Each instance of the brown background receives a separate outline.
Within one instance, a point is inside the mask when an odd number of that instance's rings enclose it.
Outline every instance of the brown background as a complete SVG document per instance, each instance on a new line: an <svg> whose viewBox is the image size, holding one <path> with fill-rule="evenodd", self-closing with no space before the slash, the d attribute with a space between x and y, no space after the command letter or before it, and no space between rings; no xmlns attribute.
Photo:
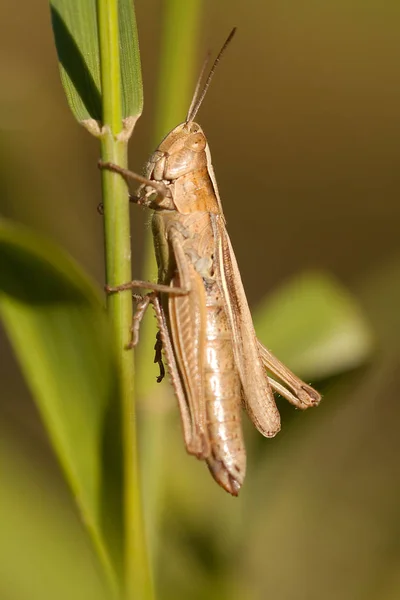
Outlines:
<svg viewBox="0 0 400 600"><path fill-rule="evenodd" d="M215 78L198 118L209 140L228 224L251 305L256 303L288 277L311 267L332 273L353 292L369 319L377 344L370 364L360 371L332 383L319 410L288 428L264 460L265 442L256 436L250 439L249 487L238 501L223 497L203 469L183 453L181 439L173 441L174 469L193 469L191 493L182 501L176 481L164 495L159 559L160 597L315 599L394 599L400 592L398 531L399 373L400 246L399 242L400 132L400 4L392 1L227 1L204 1L201 57L208 46L217 49L233 24L238 26L238 34ZM99 154L97 142L76 124L70 113L60 83L47 3L34 0L0 1L0 214L25 224L50 237L67 249L99 284L103 284L102 222L95 209L100 200L100 183L96 163ZM34 470L51 483L53 492L43 502L65 504L70 519L74 511L38 418L4 335L0 339L1 427L15 439ZM131 144L130 165L139 171L151 150L158 47L161 25L161 1L136 0L146 108ZM147 216L133 209L133 252L139 270ZM4 572L2 598L26 598ZM214 526L206 526L210 513Z"/></svg>

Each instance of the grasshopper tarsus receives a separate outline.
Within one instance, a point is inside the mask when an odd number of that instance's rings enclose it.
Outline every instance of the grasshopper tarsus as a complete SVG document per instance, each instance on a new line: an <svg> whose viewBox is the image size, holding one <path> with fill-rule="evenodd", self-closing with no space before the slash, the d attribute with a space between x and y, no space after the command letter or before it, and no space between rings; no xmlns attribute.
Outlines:
<svg viewBox="0 0 400 600"><path fill-rule="evenodd" d="M321 396L315 389L308 385L303 384L302 387L301 385L303 391L308 395L306 396L310 399L309 401L309 405L314 406L318 406L321 400Z"/></svg>
<svg viewBox="0 0 400 600"><path fill-rule="evenodd" d="M161 333L159 330L156 335L156 341L154 346L155 354L154 359L154 363L159 365L160 373L156 379L157 383L161 383L165 376L165 369L164 364L162 358L162 346Z"/></svg>
<svg viewBox="0 0 400 600"><path fill-rule="evenodd" d="M116 172L121 172L120 173L125 169L123 169L114 163L108 161L104 161L101 159L99 159L97 165L100 170L110 170Z"/></svg>
<svg viewBox="0 0 400 600"><path fill-rule="evenodd" d="M156 377L156 381L157 383L161 383L165 377L165 368L162 360L158 361L160 362L157 361L159 365L160 370L160 374Z"/></svg>
<svg viewBox="0 0 400 600"><path fill-rule="evenodd" d="M134 280L136 281L133 281L122 284L120 284L116 286L111 286L107 284L104 287L105 292L108 294L113 294L118 293L124 291L130 290L135 288L146 287L145 285L140 285L148 282L143 282Z"/></svg>

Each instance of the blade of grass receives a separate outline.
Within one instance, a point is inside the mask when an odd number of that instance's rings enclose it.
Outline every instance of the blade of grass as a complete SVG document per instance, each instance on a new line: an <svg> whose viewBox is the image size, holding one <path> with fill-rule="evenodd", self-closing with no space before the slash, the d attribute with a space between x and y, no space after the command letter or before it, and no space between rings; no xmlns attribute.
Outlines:
<svg viewBox="0 0 400 600"><path fill-rule="evenodd" d="M108 296L107 302L108 310L114 328L117 350L122 402L124 452L125 582L125 598L130 599L137 598L150 599L154 596L144 533L138 465L134 391L133 353L126 350L130 337L130 327L132 320L132 300L130 291ZM103 161L110 161L123 167L127 167L127 147L128 135L124 135L122 122L123 114L119 45L118 0L97 0L97 7L99 38L103 120L103 133L101 137L101 153ZM114 286L125 282L131 279L131 261L129 211L129 201L124 180L119 176L108 171L102 171L106 265L107 282Z"/></svg>
<svg viewBox="0 0 400 600"><path fill-rule="evenodd" d="M102 117L99 44L96 0L50 0L50 7L52 24L58 57L61 79L70 108L76 119L92 133L96 135L100 134ZM127 126L133 126L141 112L143 103L143 96L140 67L140 60L135 15L131 0L121 0L118 4L120 49L122 109L122 116Z"/></svg>
<svg viewBox="0 0 400 600"><path fill-rule="evenodd" d="M27 384L30 389L52 444L73 494L82 520L85 525L98 556L112 597L117 597L121 579L123 525L121 517L122 499L122 479L118 467L123 460L120 445L120 415L115 402L118 392L116 367L112 352L110 330L98 292L86 276L72 260L56 246L25 229L5 221L0 221L0 314Z"/></svg>

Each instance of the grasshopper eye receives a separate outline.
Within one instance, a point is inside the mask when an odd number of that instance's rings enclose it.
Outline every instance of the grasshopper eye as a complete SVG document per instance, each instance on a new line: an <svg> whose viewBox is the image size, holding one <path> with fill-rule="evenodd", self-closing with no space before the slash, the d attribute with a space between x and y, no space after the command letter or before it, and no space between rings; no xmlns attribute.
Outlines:
<svg viewBox="0 0 400 600"><path fill-rule="evenodd" d="M205 149L206 145L206 140L204 134L200 133L194 133L188 136L186 140L185 141L185 147L193 151L197 152L201 152Z"/></svg>

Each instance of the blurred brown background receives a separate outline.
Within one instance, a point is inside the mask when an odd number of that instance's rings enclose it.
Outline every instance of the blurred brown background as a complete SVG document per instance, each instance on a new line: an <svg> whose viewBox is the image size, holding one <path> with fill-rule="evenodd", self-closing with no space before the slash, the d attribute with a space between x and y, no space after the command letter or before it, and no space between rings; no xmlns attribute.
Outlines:
<svg viewBox="0 0 400 600"><path fill-rule="evenodd" d="M288 277L315 266L336 276L353 292L369 320L376 339L376 351L368 366L328 385L322 406L310 415L288 418L288 428L270 445L255 434L249 443L250 463L245 491L239 500L225 498L202 467L185 455L181 439L174 439L174 468L193 469L191 495L182 500L172 484L164 497L159 567L163 598L185 598L364 599L395 600L400 594L399 498L399 367L400 245L399 241L400 135L400 3L393 1L304 1L205 1L200 60L208 46L217 49L233 25L239 26L237 36L218 71L198 118L207 133L229 229L252 306ZM69 110L60 81L47 3L30 0L15 3L0 0L0 214L44 233L68 250L96 281L103 285L102 221L95 208L100 201L100 181L96 165L99 152L97 142L76 124ZM45 502L60 503L73 521L74 509L4 334L0 339L1 428L14 439L33 470L50 482L52 491ZM162 4L159 0L136 0L146 106L131 144L130 165L139 171L151 150ZM147 216L133 208L133 254L139 271ZM0 569L2 598L29 598L11 582L6 561ZM210 513L214 526L206 526Z"/></svg>

